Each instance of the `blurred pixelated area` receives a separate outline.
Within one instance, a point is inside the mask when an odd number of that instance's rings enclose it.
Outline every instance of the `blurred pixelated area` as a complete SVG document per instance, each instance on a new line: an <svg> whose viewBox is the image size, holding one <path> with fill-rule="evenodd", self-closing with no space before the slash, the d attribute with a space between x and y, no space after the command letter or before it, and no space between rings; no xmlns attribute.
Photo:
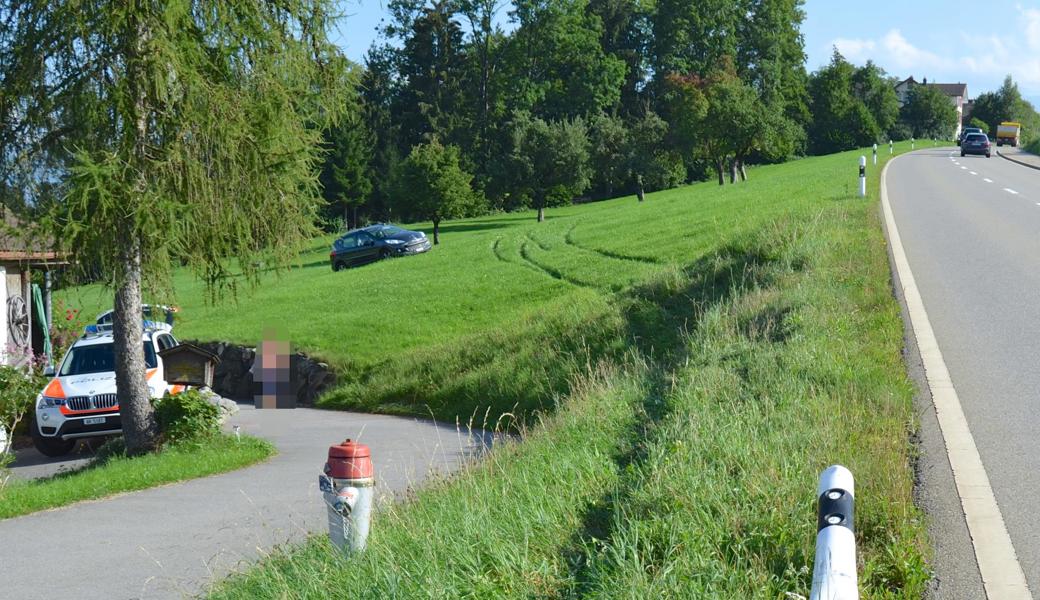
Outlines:
<svg viewBox="0 0 1040 600"><path fill-rule="evenodd" d="M297 401L292 378L290 342L275 329L265 329L259 345L253 369L254 391L254 406L259 409L281 409L296 408Z"/></svg>

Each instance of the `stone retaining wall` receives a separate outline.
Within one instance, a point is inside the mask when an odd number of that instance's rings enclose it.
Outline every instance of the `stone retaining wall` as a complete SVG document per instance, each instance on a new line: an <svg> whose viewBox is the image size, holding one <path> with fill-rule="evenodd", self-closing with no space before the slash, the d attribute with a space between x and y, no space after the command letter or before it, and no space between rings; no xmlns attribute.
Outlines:
<svg viewBox="0 0 1040 600"><path fill-rule="evenodd" d="M227 342L202 342L189 342L216 354L222 362L215 368L213 390L222 396L236 400L252 400L254 396L252 368L256 355L256 349ZM290 378L293 392L296 396L298 405L312 406L321 393L333 386L337 380L335 374L326 363L318 362L300 353L293 353L290 358Z"/></svg>

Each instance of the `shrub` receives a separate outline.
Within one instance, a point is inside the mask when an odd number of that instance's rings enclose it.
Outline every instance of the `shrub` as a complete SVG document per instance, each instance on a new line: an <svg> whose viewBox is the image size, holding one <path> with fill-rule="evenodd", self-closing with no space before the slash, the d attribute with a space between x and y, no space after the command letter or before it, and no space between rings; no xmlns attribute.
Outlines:
<svg viewBox="0 0 1040 600"><path fill-rule="evenodd" d="M94 462L100 464L108 461L114 458L124 457L126 454L126 447L124 438L120 435L109 439L95 452L94 458Z"/></svg>
<svg viewBox="0 0 1040 600"><path fill-rule="evenodd" d="M208 437L218 433L220 426L220 412L217 406L209 402L203 394L197 390L192 389L173 395L167 394L155 402L156 417L165 442L177 442L193 440Z"/></svg>
<svg viewBox="0 0 1040 600"><path fill-rule="evenodd" d="M13 455L9 451L13 443L14 433L27 414L32 410L36 395L42 388L46 379L33 370L27 372L24 369L0 365L0 434L3 441L0 445L0 489L2 489L7 479L2 471L13 459Z"/></svg>
<svg viewBox="0 0 1040 600"><path fill-rule="evenodd" d="M0 426L10 433L24 418L33 407L34 400L46 382L46 378L34 370L28 372L22 368L0 365Z"/></svg>
<svg viewBox="0 0 1040 600"><path fill-rule="evenodd" d="M67 351L78 338L82 335L84 327L89 321L81 315L81 310L68 305L61 298L57 298L54 303L53 311L54 315L51 328L51 338L54 360L58 361L62 359Z"/></svg>

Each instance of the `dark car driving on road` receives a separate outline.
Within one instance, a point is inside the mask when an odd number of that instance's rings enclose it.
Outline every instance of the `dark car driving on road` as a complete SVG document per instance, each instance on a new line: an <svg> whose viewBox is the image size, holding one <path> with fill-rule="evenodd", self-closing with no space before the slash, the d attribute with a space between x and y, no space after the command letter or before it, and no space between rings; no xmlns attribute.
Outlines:
<svg viewBox="0 0 1040 600"><path fill-rule="evenodd" d="M971 134L980 134L984 133L981 128L975 127L964 127L961 132L957 140L957 145L961 145L967 136Z"/></svg>
<svg viewBox="0 0 1040 600"><path fill-rule="evenodd" d="M431 249L431 243L423 232L406 230L396 226L387 224L378 224L350 231L335 241L330 252L330 262L334 271L371 262L390 257L422 253Z"/></svg>
<svg viewBox="0 0 1040 600"><path fill-rule="evenodd" d="M968 134L962 141L960 153L962 157L968 154L974 154L983 155L988 158L991 156L991 147L989 139L985 134L979 133Z"/></svg>

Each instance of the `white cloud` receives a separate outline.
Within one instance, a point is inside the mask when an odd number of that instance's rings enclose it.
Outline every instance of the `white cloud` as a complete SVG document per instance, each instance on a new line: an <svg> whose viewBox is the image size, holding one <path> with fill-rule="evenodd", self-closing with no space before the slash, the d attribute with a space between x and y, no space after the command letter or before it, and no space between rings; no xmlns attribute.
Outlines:
<svg viewBox="0 0 1040 600"><path fill-rule="evenodd" d="M871 58L873 52L876 47L876 43L872 40L853 39L845 38L837 38L832 41L831 47L836 47L841 54L850 61L857 62Z"/></svg>
<svg viewBox="0 0 1040 600"><path fill-rule="evenodd" d="M847 38L835 38L830 44L837 48L842 55L852 62L860 63L870 59L890 70L923 72L930 69L935 70L948 67L951 61L935 53L919 48L911 43L898 29L891 29L878 40Z"/></svg>
<svg viewBox="0 0 1040 600"><path fill-rule="evenodd" d="M1020 12L1024 23L1024 28L1025 40L1027 47L1034 51L1040 51L1040 9L1025 9L1020 5L1017 7Z"/></svg>
<svg viewBox="0 0 1040 600"><path fill-rule="evenodd" d="M1040 9L1018 7L1020 27L1011 35L981 35L976 31L958 31L959 43L940 46L941 50L933 51L917 45L905 36L900 29L892 29L876 39L836 38L831 43L851 62L861 64L870 59L894 76L901 78L913 75L919 80L926 76L930 81L968 82L970 96L996 88L1007 74L1011 74L1023 93L1028 96L1040 96Z"/></svg>
<svg viewBox="0 0 1040 600"><path fill-rule="evenodd" d="M898 29L893 29L883 36L881 43L890 64L901 69L942 69L948 66L949 60L934 53L916 47L907 40Z"/></svg>

